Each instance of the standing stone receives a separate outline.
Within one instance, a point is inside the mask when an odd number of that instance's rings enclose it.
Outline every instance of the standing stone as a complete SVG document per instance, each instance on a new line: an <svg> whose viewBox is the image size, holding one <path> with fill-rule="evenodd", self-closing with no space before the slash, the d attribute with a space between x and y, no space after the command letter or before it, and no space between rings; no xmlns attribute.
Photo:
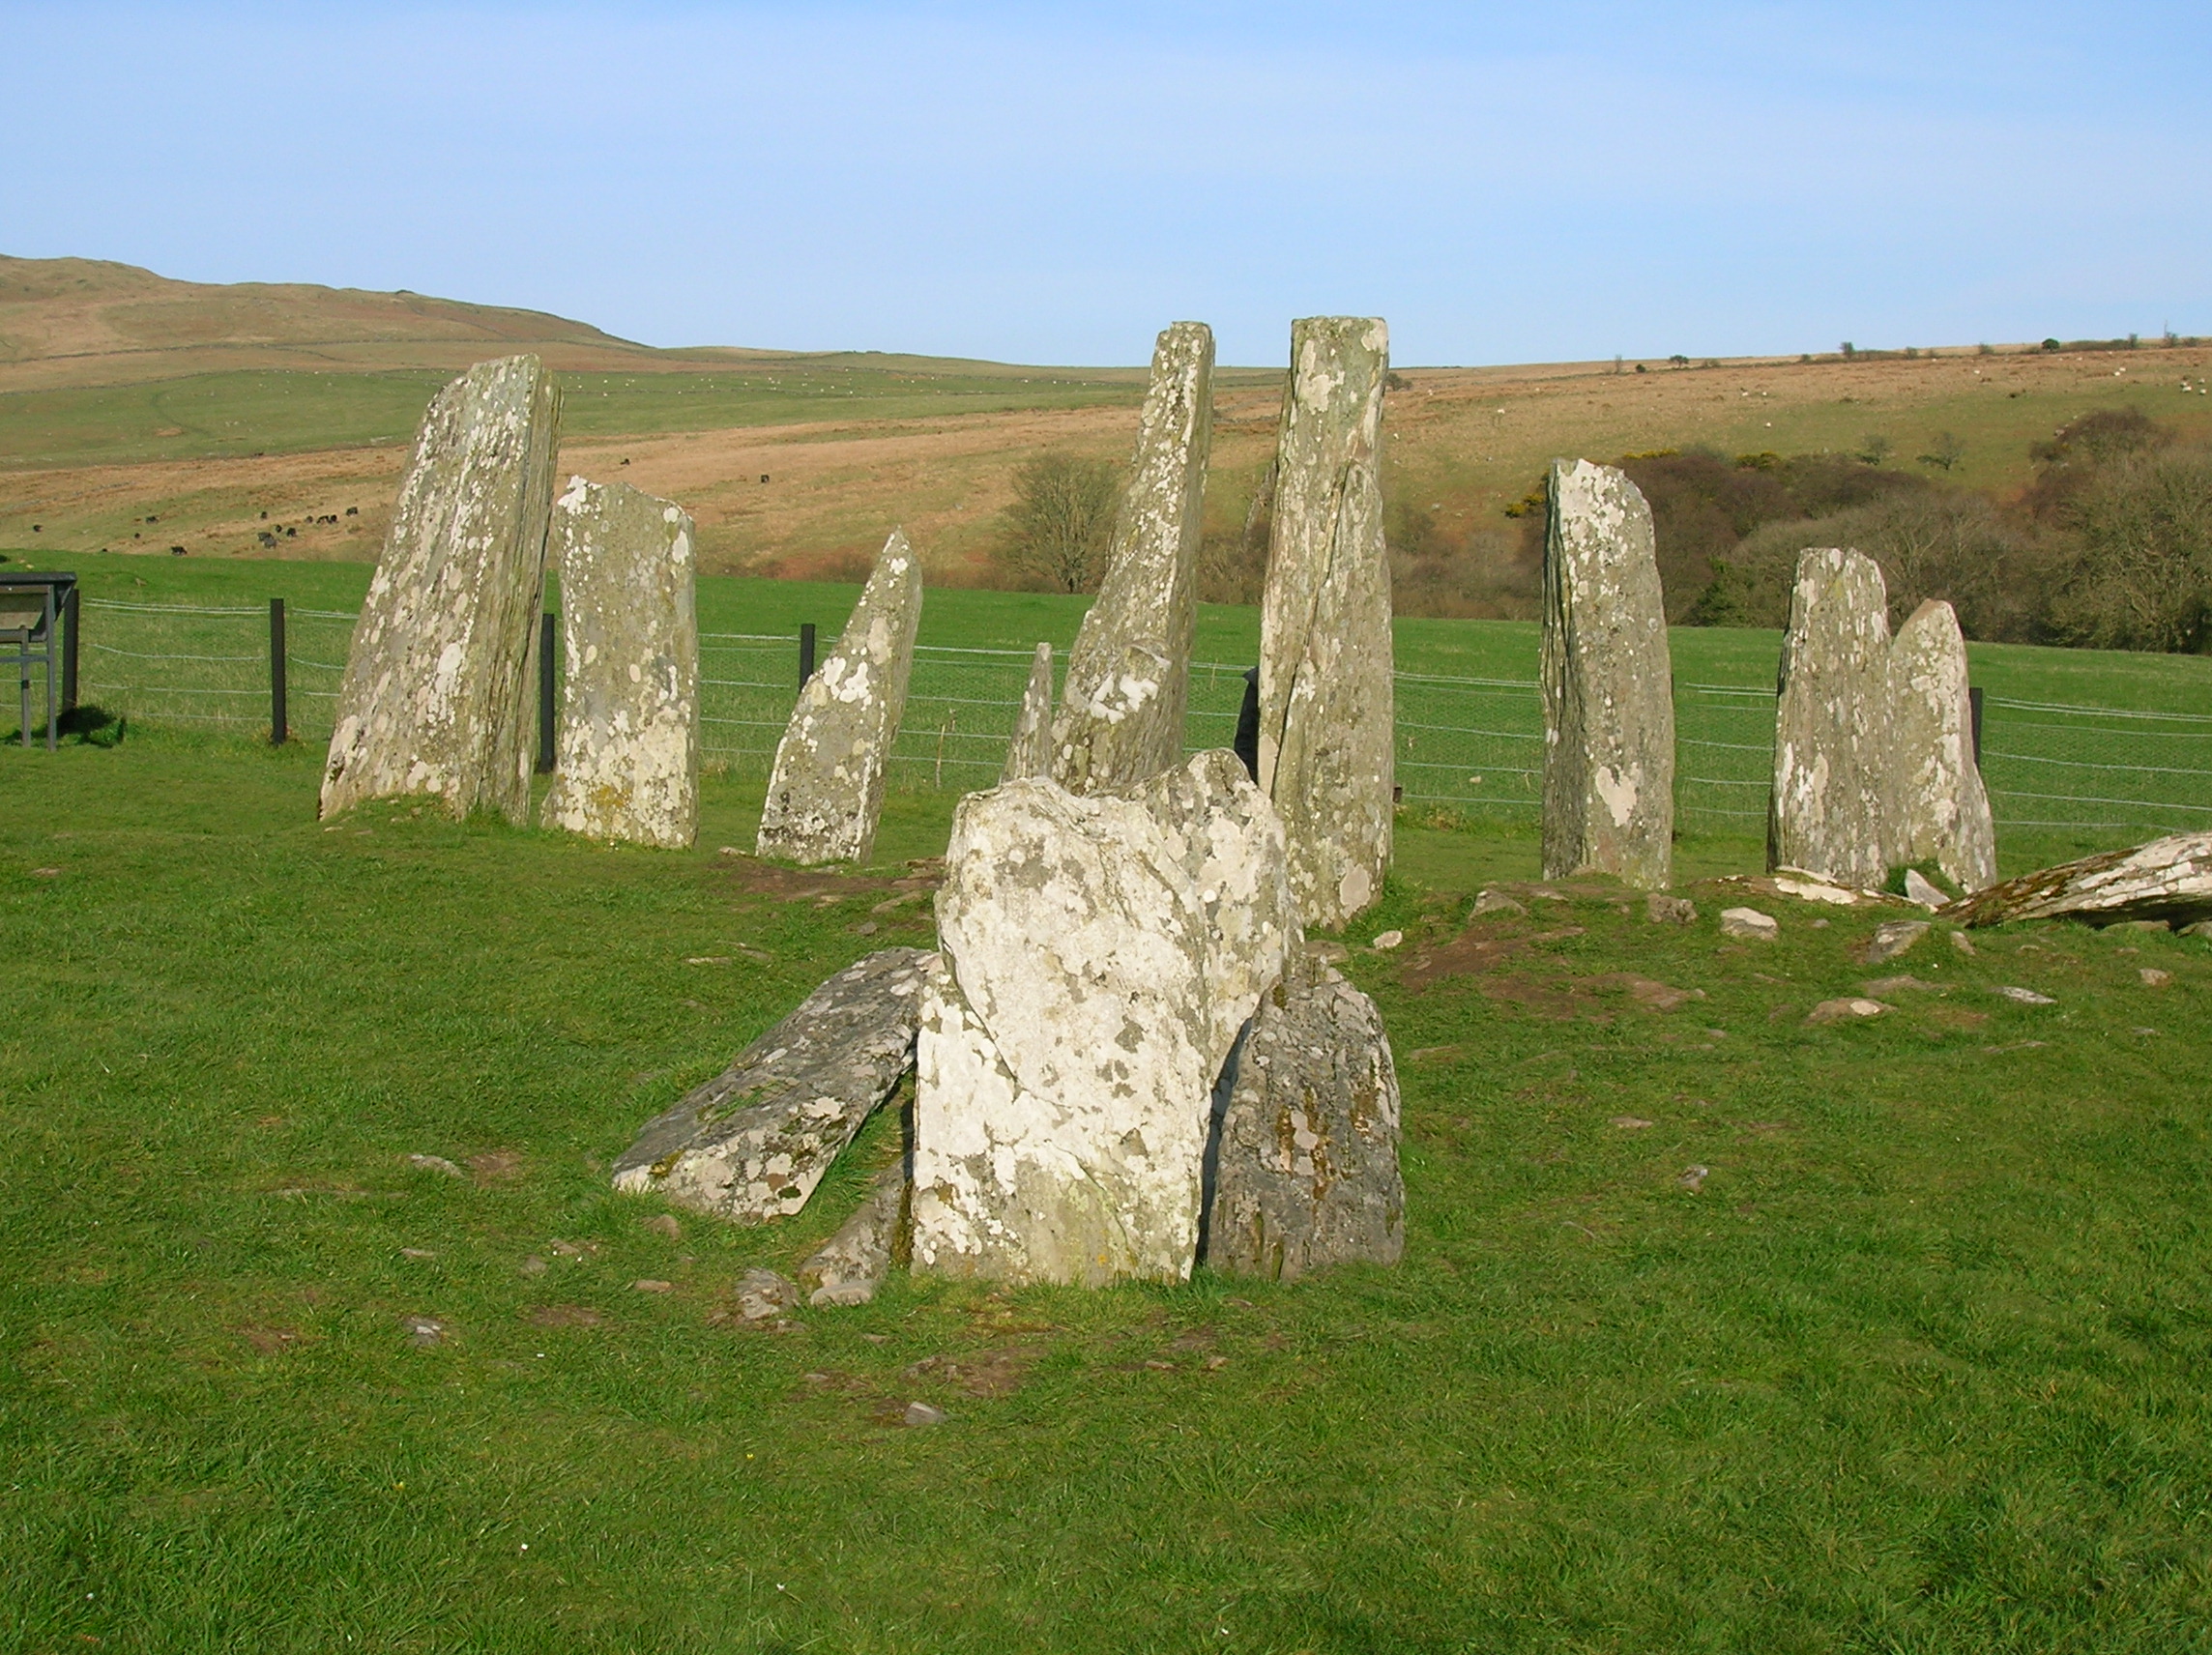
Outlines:
<svg viewBox="0 0 2212 1655"><path fill-rule="evenodd" d="M800 1212L826 1171L911 1066L921 991L934 955L915 948L889 948L867 956L819 987L798 1008L746 1048L723 1073L696 1088L646 1125L613 1169L613 1186L626 1193L643 1193L748 1225Z"/></svg>
<svg viewBox="0 0 2212 1655"><path fill-rule="evenodd" d="M1263 596L1258 748L1260 784L1284 821L1293 890L1305 922L1326 928L1340 926L1378 898L1392 852L1394 755L1391 606L1379 470L1388 330L1380 319L1310 318L1295 322L1279 431L1268 563Z"/></svg>
<svg viewBox="0 0 2212 1655"><path fill-rule="evenodd" d="M698 662L692 521L680 508L625 484L599 485L577 476L555 504L549 543L561 589L563 669L558 723L557 776L540 811L542 824L597 838L671 848L689 847L696 835L699 747Z"/></svg>
<svg viewBox="0 0 2212 1655"><path fill-rule="evenodd" d="M1049 774L1052 756L1052 715L1054 689L1051 644L1041 640L1037 645L1017 721L1001 774L1001 782Z"/></svg>
<svg viewBox="0 0 2212 1655"><path fill-rule="evenodd" d="M1076 794L1111 791L1135 784L1180 763L1196 601L1196 566L1211 433L1212 334L1203 323L1176 323L1157 336L1150 385L1101 591L1080 624L1051 735L1053 779Z"/></svg>
<svg viewBox="0 0 2212 1655"><path fill-rule="evenodd" d="M1876 889L1887 876L1884 798L1889 785L1888 628L1884 578L1874 561L1853 550L1810 549L1800 557L1780 666L1768 846L1768 866L1801 870L1848 886Z"/></svg>
<svg viewBox="0 0 2212 1655"><path fill-rule="evenodd" d="M1047 780L1015 781L960 802L937 904L945 952L926 993L917 1055L913 1253L917 1270L1009 1281L1099 1284L1120 1279L1184 1280L1196 1255L1211 1089L1232 1046L1296 940L1279 822L1230 753L1207 753L1134 794L1075 796Z"/></svg>
<svg viewBox="0 0 2212 1655"><path fill-rule="evenodd" d="M1588 870L1615 875L1632 887L1662 888L1669 883L1674 817L1674 719L1668 638L1650 509L1631 480L1618 470L1580 461L1556 461L1552 469L1550 527L1545 549L1542 663L1546 744L1543 761L1542 867L1546 880Z"/></svg>
<svg viewBox="0 0 2212 1655"><path fill-rule="evenodd" d="M1994 832L1990 803L1972 751L1966 648L1950 603L1933 599L1925 601L1900 628L1890 648L1888 668L1891 707L1890 841L1887 859L1892 866L1935 861L1951 880L1969 892L1992 883L1996 878Z"/></svg>
<svg viewBox="0 0 2212 1655"><path fill-rule="evenodd" d="M867 861L880 814L888 764L903 712L921 601L920 571L902 530L893 530L835 648L802 690L778 748L755 845L757 856L781 857L803 864Z"/></svg>
<svg viewBox="0 0 2212 1655"><path fill-rule="evenodd" d="M1403 1252L1404 1189L1398 1156L1400 1102L1392 1054L1373 1001L1301 949L1257 1013L1217 1087L1219 1113L1204 1258L1213 1269L1288 1280L1337 1263L1395 1263Z"/></svg>
<svg viewBox="0 0 2212 1655"><path fill-rule="evenodd" d="M423 416L386 542L352 639L317 811L325 818L370 798L427 794L457 818L488 806L518 825L529 815L538 640L559 425L560 396L538 357L519 356L478 364L436 395Z"/></svg>

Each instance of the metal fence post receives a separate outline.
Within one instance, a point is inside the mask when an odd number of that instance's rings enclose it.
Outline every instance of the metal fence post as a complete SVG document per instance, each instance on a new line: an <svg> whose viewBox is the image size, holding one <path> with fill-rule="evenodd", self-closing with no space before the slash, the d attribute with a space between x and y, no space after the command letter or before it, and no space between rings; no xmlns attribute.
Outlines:
<svg viewBox="0 0 2212 1655"><path fill-rule="evenodd" d="M558 635L558 613L546 612L541 619L539 649L538 697L539 727L537 768L538 773L551 773L556 768L556 732L557 712L555 653Z"/></svg>
<svg viewBox="0 0 2212 1655"><path fill-rule="evenodd" d="M1972 755L1978 770L1981 765L1984 706L1984 692L1980 686L1968 686Z"/></svg>
<svg viewBox="0 0 2212 1655"><path fill-rule="evenodd" d="M800 624L799 638L799 685L802 690L813 675L816 656L816 625L810 622Z"/></svg>
<svg viewBox="0 0 2212 1655"><path fill-rule="evenodd" d="M62 670L62 711L66 715L75 711L78 699L79 618L79 593L73 583L65 600Z"/></svg>
<svg viewBox="0 0 2212 1655"><path fill-rule="evenodd" d="M271 745L282 746L288 738L285 624L285 601L280 597L271 597L269 616L270 641Z"/></svg>

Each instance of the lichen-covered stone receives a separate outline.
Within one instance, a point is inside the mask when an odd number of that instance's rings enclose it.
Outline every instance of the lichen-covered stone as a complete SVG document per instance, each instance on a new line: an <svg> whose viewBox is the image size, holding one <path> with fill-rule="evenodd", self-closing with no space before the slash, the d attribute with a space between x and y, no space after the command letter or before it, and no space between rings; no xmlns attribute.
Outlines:
<svg viewBox="0 0 2212 1655"><path fill-rule="evenodd" d="M1051 643L1040 641L1036 646L1030 677L1000 778L1002 782L1049 774L1051 767L1054 684Z"/></svg>
<svg viewBox="0 0 2212 1655"><path fill-rule="evenodd" d="M439 392L423 415L384 548L354 631L320 793L319 814L327 817L370 798L427 795L457 818L489 807L518 825L528 819L534 743L535 678L560 410L558 391L538 357L520 356L478 364Z"/></svg>
<svg viewBox="0 0 2212 1655"><path fill-rule="evenodd" d="M1669 883L1674 817L1674 725L1671 663L1650 509L1631 480L1616 469L1563 459L1552 467L1550 526L1545 552L1541 679L1545 717L1542 811L1542 866L1547 880L1588 870L1611 874L1636 888L1661 888Z"/></svg>
<svg viewBox="0 0 2212 1655"><path fill-rule="evenodd" d="M1886 876L1890 704L1887 671L1889 640L1884 581L1874 561L1853 550L1809 549L1800 556L1780 665L1768 841L1769 867L1796 869L1851 886L1877 889Z"/></svg>
<svg viewBox="0 0 2212 1655"><path fill-rule="evenodd" d="M859 1208L799 1268L798 1283L813 1306L849 1306L869 1302L893 1265L907 1208L911 1173L908 1158L903 1156L878 1174Z"/></svg>
<svg viewBox="0 0 2212 1655"><path fill-rule="evenodd" d="M1280 825L1231 753L1210 753L1131 794L1076 796L1047 780L1021 780L963 799L956 813L938 907L944 959L927 992L917 1054L913 1253L916 1270L1013 1281L1183 1280L1195 1258L1211 1087L1238 1032L1295 940Z"/></svg>
<svg viewBox="0 0 2212 1655"><path fill-rule="evenodd" d="M700 1086L646 1125L613 1170L617 1190L653 1194L693 1209L750 1225L799 1212L830 1164L911 1066L925 977L935 956L923 950L893 947L869 955L816 989L797 1009L745 1049L725 1072Z"/></svg>
<svg viewBox="0 0 2212 1655"><path fill-rule="evenodd" d="M1990 884L1996 878L1994 831L1989 799L1973 754L1965 644L1950 603L1933 599L1924 602L1896 633L1888 654L1890 709L1887 861L1893 866L1933 861L1955 883L1969 891Z"/></svg>
<svg viewBox="0 0 2212 1655"><path fill-rule="evenodd" d="M1948 908L1946 917L1978 927L2018 919L2071 917L2098 925L2136 920L2164 920L2178 930L2212 918L2212 832L2167 836L2130 850L2099 854L1986 886Z"/></svg>
<svg viewBox="0 0 2212 1655"><path fill-rule="evenodd" d="M801 690L790 723L779 743L756 841L756 855L810 864L867 860L881 811L887 768L903 713L922 596L919 566L902 531L892 532L835 647Z"/></svg>
<svg viewBox="0 0 2212 1655"><path fill-rule="evenodd" d="M1391 1051L1375 1003L1332 970L1300 951L1254 1017L1216 1090L1223 1101L1215 1143L1204 1259L1215 1270L1290 1280L1336 1263L1396 1263L1403 1251L1405 1196L1398 1155L1400 1099Z"/></svg>
<svg viewBox="0 0 2212 1655"><path fill-rule="evenodd" d="M1279 432L1268 562L1263 595L1258 779L1284 822L1293 889L1304 921L1326 929L1340 926L1378 898L1392 855L1394 730L1390 584L1383 538L1380 457L1388 331L1380 319L1310 318L1295 323Z"/></svg>
<svg viewBox="0 0 2212 1655"><path fill-rule="evenodd" d="M1212 335L1205 324L1176 323L1158 335L1148 392L1101 591L1084 618L1071 653L1051 737L1053 778L1074 794L1113 791L1133 785L1180 763L1196 607L1196 566L1211 433Z"/></svg>
<svg viewBox="0 0 2212 1655"><path fill-rule="evenodd" d="M560 577L563 659L557 728L557 774L540 811L543 825L601 839L671 848L688 847L696 838L699 746L698 661L692 521L679 507L624 484L598 485L577 476L554 504L549 555Z"/></svg>

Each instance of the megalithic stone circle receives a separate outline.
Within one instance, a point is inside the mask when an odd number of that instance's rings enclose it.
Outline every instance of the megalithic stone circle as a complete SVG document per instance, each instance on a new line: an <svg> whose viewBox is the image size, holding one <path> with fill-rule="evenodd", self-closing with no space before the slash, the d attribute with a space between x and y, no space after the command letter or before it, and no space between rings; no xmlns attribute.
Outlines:
<svg viewBox="0 0 2212 1655"><path fill-rule="evenodd" d="M1083 621L1072 649L1051 735L1053 779L1076 794L1127 788L1181 761L1188 670L1196 615L1196 567L1211 434L1212 334L1205 324L1180 321L1157 335L1150 384L1101 590Z"/></svg>
<svg viewBox="0 0 2212 1655"><path fill-rule="evenodd" d="M1674 720L1668 637L1650 509L1631 480L1620 471L1581 460L1559 460L1552 466L1550 525L1544 557L1541 670L1545 725L1542 806L1542 877L1555 880L1586 870L1614 875L1632 887L1662 888L1669 884L1674 815Z"/></svg>
<svg viewBox="0 0 2212 1655"><path fill-rule="evenodd" d="M835 647L802 689L777 751L756 841L756 854L809 864L866 861L882 807L888 763L903 713L922 596L920 569L902 530L893 530Z"/></svg>
<svg viewBox="0 0 2212 1655"><path fill-rule="evenodd" d="M1051 644L1041 640L1036 646L1019 714L1002 769L1001 782L1049 774L1051 767L1054 684Z"/></svg>
<svg viewBox="0 0 2212 1655"><path fill-rule="evenodd" d="M1379 470L1388 339L1381 319L1309 318L1295 322L1279 430L1269 553L1263 597L1258 754L1260 785L1283 818L1292 886L1305 923L1339 927L1378 898L1392 856L1394 733L1390 588Z"/></svg>
<svg viewBox="0 0 2212 1655"><path fill-rule="evenodd" d="M1888 862L1892 867L1934 861L1956 883L1970 892L1996 879L1994 831L1990 803L1973 753L1966 648L1951 604L1931 598L1901 625L1889 649L1888 667L1891 707Z"/></svg>
<svg viewBox="0 0 2212 1655"><path fill-rule="evenodd" d="M698 637L694 611L693 520L678 507L625 484L596 484L576 476L555 503L549 555L560 576L563 674L558 708L557 774L540 811L542 824L600 839L672 848L688 847L696 837L699 760Z"/></svg>
<svg viewBox="0 0 2212 1655"><path fill-rule="evenodd" d="M1853 549L1819 548L1801 553L1780 661L1768 845L1769 867L1798 869L1848 886L1877 888L1885 880L1890 753L1889 638L1884 579L1877 564Z"/></svg>
<svg viewBox="0 0 2212 1655"><path fill-rule="evenodd" d="M426 795L457 818L488 806L518 825L528 819L534 748L532 712L560 413L559 393L538 357L525 355L479 363L440 392L424 413L380 560L353 634L319 798L322 817L377 797Z"/></svg>

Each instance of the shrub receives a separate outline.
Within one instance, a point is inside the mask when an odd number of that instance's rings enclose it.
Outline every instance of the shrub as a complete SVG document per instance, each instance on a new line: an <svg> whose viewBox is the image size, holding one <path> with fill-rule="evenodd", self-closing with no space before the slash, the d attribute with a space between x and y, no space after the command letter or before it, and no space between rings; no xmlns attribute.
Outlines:
<svg viewBox="0 0 2212 1655"><path fill-rule="evenodd" d="M2096 648L2201 652L2212 649L2212 451L2153 447L2134 450L2098 467L2056 513L2074 548L2072 564L2050 605L2049 630L2055 641Z"/></svg>
<svg viewBox="0 0 2212 1655"><path fill-rule="evenodd" d="M1013 475L1014 503L1005 513L1004 534L996 556L1002 566L1025 582L1066 593L1093 592L1102 580L1110 551L1120 494L1119 472L1109 463L1062 452L1049 452L1025 461Z"/></svg>

